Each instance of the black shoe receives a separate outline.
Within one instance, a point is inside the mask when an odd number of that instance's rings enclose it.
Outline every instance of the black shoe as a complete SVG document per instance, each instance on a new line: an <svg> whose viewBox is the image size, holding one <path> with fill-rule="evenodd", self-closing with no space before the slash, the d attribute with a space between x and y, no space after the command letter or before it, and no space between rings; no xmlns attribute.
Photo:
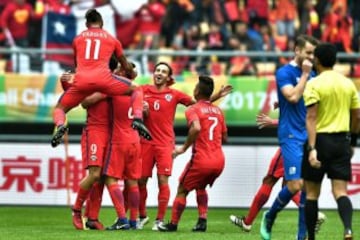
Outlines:
<svg viewBox="0 0 360 240"><path fill-rule="evenodd" d="M162 232L173 232L177 231L177 225L175 224L170 223L166 224L162 224L164 223L158 225L158 230Z"/></svg>
<svg viewBox="0 0 360 240"><path fill-rule="evenodd" d="M105 229L103 225L100 221L96 219L97 220L87 220L85 224L86 227L91 230L103 230Z"/></svg>
<svg viewBox="0 0 360 240"><path fill-rule="evenodd" d="M68 127L65 125L60 125L56 127L55 127L53 136L51 140L51 146L53 147L57 147L61 142L63 137L68 131Z"/></svg>
<svg viewBox="0 0 360 240"><path fill-rule="evenodd" d="M139 135L143 137L148 140L152 140L151 134L150 133L146 126L144 124L142 120L140 119L134 119L132 123L132 128L138 131Z"/></svg>
<svg viewBox="0 0 360 240"><path fill-rule="evenodd" d="M207 228L207 219L201 218L199 218L197 223L192 229L193 232L205 232Z"/></svg>
<svg viewBox="0 0 360 240"><path fill-rule="evenodd" d="M130 229L130 225L128 220L125 218L123 219L117 219L117 220L112 226L108 227L106 227L106 230L128 230Z"/></svg>

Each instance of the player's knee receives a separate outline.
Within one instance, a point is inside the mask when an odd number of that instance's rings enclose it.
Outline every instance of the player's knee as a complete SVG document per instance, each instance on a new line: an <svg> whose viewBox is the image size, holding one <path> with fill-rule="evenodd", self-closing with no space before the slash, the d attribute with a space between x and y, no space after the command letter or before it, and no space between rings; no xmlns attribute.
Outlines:
<svg viewBox="0 0 360 240"><path fill-rule="evenodd" d="M265 176L263 179L263 184L269 185L270 186L274 186L278 180L278 179L272 176Z"/></svg>

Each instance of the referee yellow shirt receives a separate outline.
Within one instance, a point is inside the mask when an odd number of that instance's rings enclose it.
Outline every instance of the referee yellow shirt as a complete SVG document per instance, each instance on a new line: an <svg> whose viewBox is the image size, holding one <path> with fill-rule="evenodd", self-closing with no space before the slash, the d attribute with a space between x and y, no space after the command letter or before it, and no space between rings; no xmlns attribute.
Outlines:
<svg viewBox="0 0 360 240"><path fill-rule="evenodd" d="M352 80L333 70L327 70L311 80L307 82L303 96L306 107L314 104L318 104L316 131L319 133L327 133L348 132L350 129L350 110L353 109L360 108L360 103L357 89Z"/></svg>

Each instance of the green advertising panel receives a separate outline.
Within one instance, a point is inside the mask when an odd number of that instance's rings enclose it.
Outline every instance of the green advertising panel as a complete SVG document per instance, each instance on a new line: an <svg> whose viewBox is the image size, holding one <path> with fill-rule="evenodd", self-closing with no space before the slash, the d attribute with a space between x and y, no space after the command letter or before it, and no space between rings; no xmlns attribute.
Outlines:
<svg viewBox="0 0 360 240"><path fill-rule="evenodd" d="M63 91L56 76L48 76L40 74L31 75L5 74L0 76L0 122L52 122L52 111ZM215 103L223 109L228 126L255 126L256 115L262 112L269 114L273 117L277 117L277 111L273 109L273 105L277 100L276 88L273 79L248 76L240 77L215 76L215 92L219 90L222 85L229 84L233 85L233 92ZM197 79L197 76L188 74L177 78L176 84L172 87L192 96ZM70 123L84 123L86 118L86 112L80 105L70 111L67 116ZM179 105L176 112L175 119L175 126L186 125L185 114L185 106ZM141 76L137 78L136 82L140 84L152 84L152 80L150 76Z"/></svg>

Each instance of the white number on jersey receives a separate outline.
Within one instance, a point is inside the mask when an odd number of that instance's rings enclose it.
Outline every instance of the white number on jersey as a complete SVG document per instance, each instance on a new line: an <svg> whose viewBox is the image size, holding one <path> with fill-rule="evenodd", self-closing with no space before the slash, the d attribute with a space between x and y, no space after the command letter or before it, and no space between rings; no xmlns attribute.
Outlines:
<svg viewBox="0 0 360 240"><path fill-rule="evenodd" d="M154 110L158 111L160 108L160 102L161 101L158 100L154 101L154 107L153 105L154 109Z"/></svg>
<svg viewBox="0 0 360 240"><path fill-rule="evenodd" d="M91 58L94 60L98 60L99 56L100 48L101 43L99 39L85 39L86 43L85 55L85 59L88 60ZM95 42L95 46L93 50L92 48L93 42ZM92 51L94 52L91 52Z"/></svg>
<svg viewBox="0 0 360 240"><path fill-rule="evenodd" d="M209 120L213 122L210 127L209 130L209 140L212 141L214 137L213 134L214 136L214 130L218 123L218 118L216 117L208 117L208 121Z"/></svg>
<svg viewBox="0 0 360 240"><path fill-rule="evenodd" d="M90 147L90 151L92 155L97 153L97 145L95 144L91 144Z"/></svg>

